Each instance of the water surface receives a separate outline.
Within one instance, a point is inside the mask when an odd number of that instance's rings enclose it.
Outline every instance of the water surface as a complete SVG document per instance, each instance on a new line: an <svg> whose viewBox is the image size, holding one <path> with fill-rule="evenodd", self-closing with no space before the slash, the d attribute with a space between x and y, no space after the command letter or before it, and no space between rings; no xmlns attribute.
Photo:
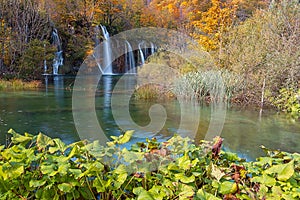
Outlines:
<svg viewBox="0 0 300 200"><path fill-rule="evenodd" d="M75 78L69 77L57 76L46 81L47 87L38 90L24 91L0 91L0 143L5 143L7 131L11 128L15 129L18 133L28 132L34 134L41 132L53 137L60 137L64 142L69 143L82 139L77 133L74 123L72 111L72 92L71 87ZM233 108L226 110L225 123L223 127L221 135L224 139L225 148L238 153L242 157L252 160L264 153L258 146L263 145L270 148L293 152L300 152L300 128L299 121L293 121L289 119L284 115L279 115L273 112L265 112L261 118L259 118L258 111ZM161 141L166 140L176 133L180 122L180 107L178 101L162 101L158 102L142 101L137 101L132 98L130 102L130 116L134 122L141 126L147 125L150 121L148 110L153 104L158 103L164 106L168 116L165 124L162 130L158 132L147 132L137 131L134 136L132 142L140 141L144 141L146 137L156 137ZM119 135L121 132L112 115L110 102L111 94L115 84L119 80L119 76L104 76L99 83L98 89L95 95L95 107L99 123L107 136L114 135ZM183 136L190 136L199 140L204 138L211 119L211 107L200 107L201 115L199 129L196 135L190 134L188 129ZM130 88L135 87L135 77L133 76L128 83L122 83L124 86ZM123 126L130 128L130 120L127 118L122 118L121 122ZM120 96L120 103L126 89L123 91L115 91L114 95ZM122 110L124 106L120 104L115 108ZM88 119L82 122L83 125L87 123Z"/></svg>

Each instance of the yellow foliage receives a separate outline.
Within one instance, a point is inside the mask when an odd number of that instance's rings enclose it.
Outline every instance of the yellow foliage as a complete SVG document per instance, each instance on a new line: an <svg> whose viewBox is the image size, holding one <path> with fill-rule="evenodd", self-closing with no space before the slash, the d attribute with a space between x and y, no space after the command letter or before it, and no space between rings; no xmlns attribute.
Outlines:
<svg viewBox="0 0 300 200"><path fill-rule="evenodd" d="M234 19L238 4L238 0L233 0L229 2L223 2L220 0L211 0L211 7L206 11L197 11L196 14L191 14L191 24L195 31L191 35L208 51L217 49L221 46L222 36L229 28L232 24Z"/></svg>

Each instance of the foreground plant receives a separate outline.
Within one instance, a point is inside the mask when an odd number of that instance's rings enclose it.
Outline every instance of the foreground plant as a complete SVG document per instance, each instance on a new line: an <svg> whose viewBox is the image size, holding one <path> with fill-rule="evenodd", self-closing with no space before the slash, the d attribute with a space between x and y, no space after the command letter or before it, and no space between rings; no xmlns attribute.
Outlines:
<svg viewBox="0 0 300 200"><path fill-rule="evenodd" d="M235 154L221 151L222 139L218 137L212 142L203 141L198 145L193 144L190 140L176 135L167 141L162 143L157 142L155 138L142 143L133 144L131 149L121 148L123 144L128 142L133 134L133 131L128 131L123 135L116 137L104 147L97 141L90 143L81 141L68 145L64 144L60 139L53 139L40 133L37 137L27 133L21 135L10 129L11 143L0 148L0 199L112 199L254 199L300 199L300 155L296 153L292 154L278 151L271 151L264 148L269 156L260 158L255 162L246 162Z"/></svg>

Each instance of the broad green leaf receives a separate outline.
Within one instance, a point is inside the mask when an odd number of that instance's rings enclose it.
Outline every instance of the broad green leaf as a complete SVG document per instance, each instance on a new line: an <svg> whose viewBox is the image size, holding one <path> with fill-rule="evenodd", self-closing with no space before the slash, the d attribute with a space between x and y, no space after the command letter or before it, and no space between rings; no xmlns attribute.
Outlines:
<svg viewBox="0 0 300 200"><path fill-rule="evenodd" d="M294 162L293 160L286 164L283 164L275 165L270 168L266 170L265 171L266 174L270 174L275 173L277 174L277 179L281 181L286 181L293 176L294 172Z"/></svg>
<svg viewBox="0 0 300 200"><path fill-rule="evenodd" d="M258 192L259 197L263 198L263 197L267 195L265 194L267 194L269 190L267 186L264 184L260 184L260 188Z"/></svg>
<svg viewBox="0 0 300 200"><path fill-rule="evenodd" d="M271 177L268 175L264 173L263 172L262 176L257 176L252 178L251 181L254 182L260 183L265 185L268 186L273 186L277 183L276 182L275 178Z"/></svg>
<svg viewBox="0 0 300 200"><path fill-rule="evenodd" d="M141 191L141 192L138 196L137 200L155 200L151 195L150 193L145 190L143 191Z"/></svg>
<svg viewBox="0 0 300 200"><path fill-rule="evenodd" d="M178 159L178 166L182 169L186 170L190 169L191 165L191 161L187 155L185 153L185 155L179 158Z"/></svg>
<svg viewBox="0 0 300 200"><path fill-rule="evenodd" d="M8 178L8 174L2 171L4 170L2 168L4 167L0 165L0 179L2 176L3 180L7 180Z"/></svg>
<svg viewBox="0 0 300 200"><path fill-rule="evenodd" d="M240 161L241 160L236 153L226 152L223 151L221 152L223 156L224 156L226 160L234 162L235 161Z"/></svg>
<svg viewBox="0 0 300 200"><path fill-rule="evenodd" d="M105 166L101 163L99 162L96 162L92 163L85 163L81 165L87 169L83 174L84 175L90 176L94 176L95 174L100 173L103 171L104 167Z"/></svg>
<svg viewBox="0 0 300 200"><path fill-rule="evenodd" d="M118 140L118 144L124 144L128 142L131 138L134 132L134 130L129 130L125 132L124 135L121 135Z"/></svg>
<svg viewBox="0 0 300 200"><path fill-rule="evenodd" d="M139 160L142 160L144 157L144 153L140 152L136 152L128 151L125 147L122 151L123 157L124 157L124 161L129 163L133 163Z"/></svg>
<svg viewBox="0 0 300 200"><path fill-rule="evenodd" d="M261 166L264 166L265 164L269 164L267 165L272 166L272 163L274 159L269 157L260 157L259 159L258 157L258 162L255 163Z"/></svg>
<svg viewBox="0 0 300 200"><path fill-rule="evenodd" d="M126 166L124 164L120 164L113 172L113 173L120 174L127 174Z"/></svg>
<svg viewBox="0 0 300 200"><path fill-rule="evenodd" d="M11 179L15 179L22 175L24 172L24 166L13 166L13 167L9 169L6 173L8 173L8 177Z"/></svg>
<svg viewBox="0 0 300 200"><path fill-rule="evenodd" d="M53 146L54 144L53 138L52 140L50 137L49 137L41 133L39 133L37 137L37 147L41 149L45 149L48 145Z"/></svg>
<svg viewBox="0 0 300 200"><path fill-rule="evenodd" d="M53 165L42 165L41 168L40 167L42 173L46 175L53 176L57 174L59 172L55 170Z"/></svg>
<svg viewBox="0 0 300 200"><path fill-rule="evenodd" d="M67 183L61 183L63 184L59 184L58 187L62 192L66 192L66 193L70 192L73 188L73 186L71 184Z"/></svg>
<svg viewBox="0 0 300 200"><path fill-rule="evenodd" d="M195 179L194 175L192 175L188 177L183 173L178 173L180 174L175 174L175 178L178 180L179 180L183 183L190 183L195 181Z"/></svg>
<svg viewBox="0 0 300 200"><path fill-rule="evenodd" d="M198 190L196 195L197 199L204 200L221 200L221 199L217 197L210 193L206 192L202 189L200 189Z"/></svg>
<svg viewBox="0 0 300 200"><path fill-rule="evenodd" d="M119 189L126 180L127 178L127 173L123 173L118 175L114 185L114 188Z"/></svg>
<svg viewBox="0 0 300 200"><path fill-rule="evenodd" d="M195 193L192 186L184 185L182 185L181 191L178 195L180 200L187 199L189 199L194 196L194 192Z"/></svg>
<svg viewBox="0 0 300 200"><path fill-rule="evenodd" d="M79 148L78 146L74 146L69 154L67 158L70 159L79 153L80 153Z"/></svg>
<svg viewBox="0 0 300 200"><path fill-rule="evenodd" d="M178 171L181 169L178 167L179 166L174 163L170 163L167 168L169 171Z"/></svg>
<svg viewBox="0 0 300 200"><path fill-rule="evenodd" d="M55 151L59 151L63 153L65 152L65 150L69 147L59 139L58 138L54 138L56 139L53 139L53 141L55 144L55 145L49 148L49 151L51 154L57 152Z"/></svg>
<svg viewBox="0 0 300 200"><path fill-rule="evenodd" d="M58 138L55 138L54 141L56 146L58 146L60 151L63 152L67 149L67 145Z"/></svg>
<svg viewBox="0 0 300 200"><path fill-rule="evenodd" d="M42 186L46 183L46 180L30 180L29 185L29 186L34 188Z"/></svg>
<svg viewBox="0 0 300 200"><path fill-rule="evenodd" d="M148 191L155 200L162 200L165 196L166 198L166 194L164 190L164 187L155 185Z"/></svg>
<svg viewBox="0 0 300 200"><path fill-rule="evenodd" d="M68 172L68 171L70 164L68 163L62 163L58 165L58 167L57 172L62 176L66 175Z"/></svg>
<svg viewBox="0 0 300 200"><path fill-rule="evenodd" d="M105 182L102 178L98 177L93 181L93 187L95 187L98 193L104 192L106 191Z"/></svg>
<svg viewBox="0 0 300 200"><path fill-rule="evenodd" d="M121 164L122 165L120 165L111 173L115 175L116 173L117 177L114 185L114 188L118 189L119 188L120 188L122 184L126 181L128 175L127 174L126 166Z"/></svg>
<svg viewBox="0 0 300 200"><path fill-rule="evenodd" d="M199 159L197 158L193 160L191 164L191 167L195 167L197 164L198 162L199 164Z"/></svg>
<svg viewBox="0 0 300 200"><path fill-rule="evenodd" d="M19 134L12 129L11 128L8 132L10 135L11 133L13 137L11 138L13 139L11 139L14 144L18 144L20 143L25 144L32 140L33 137L31 136L24 136L20 134Z"/></svg>
<svg viewBox="0 0 300 200"><path fill-rule="evenodd" d="M69 169L70 173L73 175L75 179L81 178L84 174L85 173L81 173L83 172L79 169Z"/></svg>
<svg viewBox="0 0 300 200"><path fill-rule="evenodd" d="M237 188L237 186L235 182L225 181L226 182L222 182L219 189L219 192L224 195L224 194L228 194L236 192Z"/></svg>
<svg viewBox="0 0 300 200"><path fill-rule="evenodd" d="M281 196L283 193L283 191L282 191L280 186L273 186L272 189L272 193L276 196Z"/></svg>

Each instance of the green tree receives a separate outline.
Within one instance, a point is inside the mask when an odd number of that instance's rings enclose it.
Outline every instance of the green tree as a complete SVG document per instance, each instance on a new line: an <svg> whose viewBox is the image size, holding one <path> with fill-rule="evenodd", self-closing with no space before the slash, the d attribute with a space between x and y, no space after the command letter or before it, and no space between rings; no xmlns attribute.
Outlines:
<svg viewBox="0 0 300 200"><path fill-rule="evenodd" d="M44 61L46 61L46 63L51 63L54 57L54 52L56 51L55 47L51 46L48 42L41 41L36 39L29 42L27 47L26 50L21 56L18 61L17 67L18 73L19 78L30 80L40 78L41 76L44 72ZM50 68L49 64L48 65Z"/></svg>

